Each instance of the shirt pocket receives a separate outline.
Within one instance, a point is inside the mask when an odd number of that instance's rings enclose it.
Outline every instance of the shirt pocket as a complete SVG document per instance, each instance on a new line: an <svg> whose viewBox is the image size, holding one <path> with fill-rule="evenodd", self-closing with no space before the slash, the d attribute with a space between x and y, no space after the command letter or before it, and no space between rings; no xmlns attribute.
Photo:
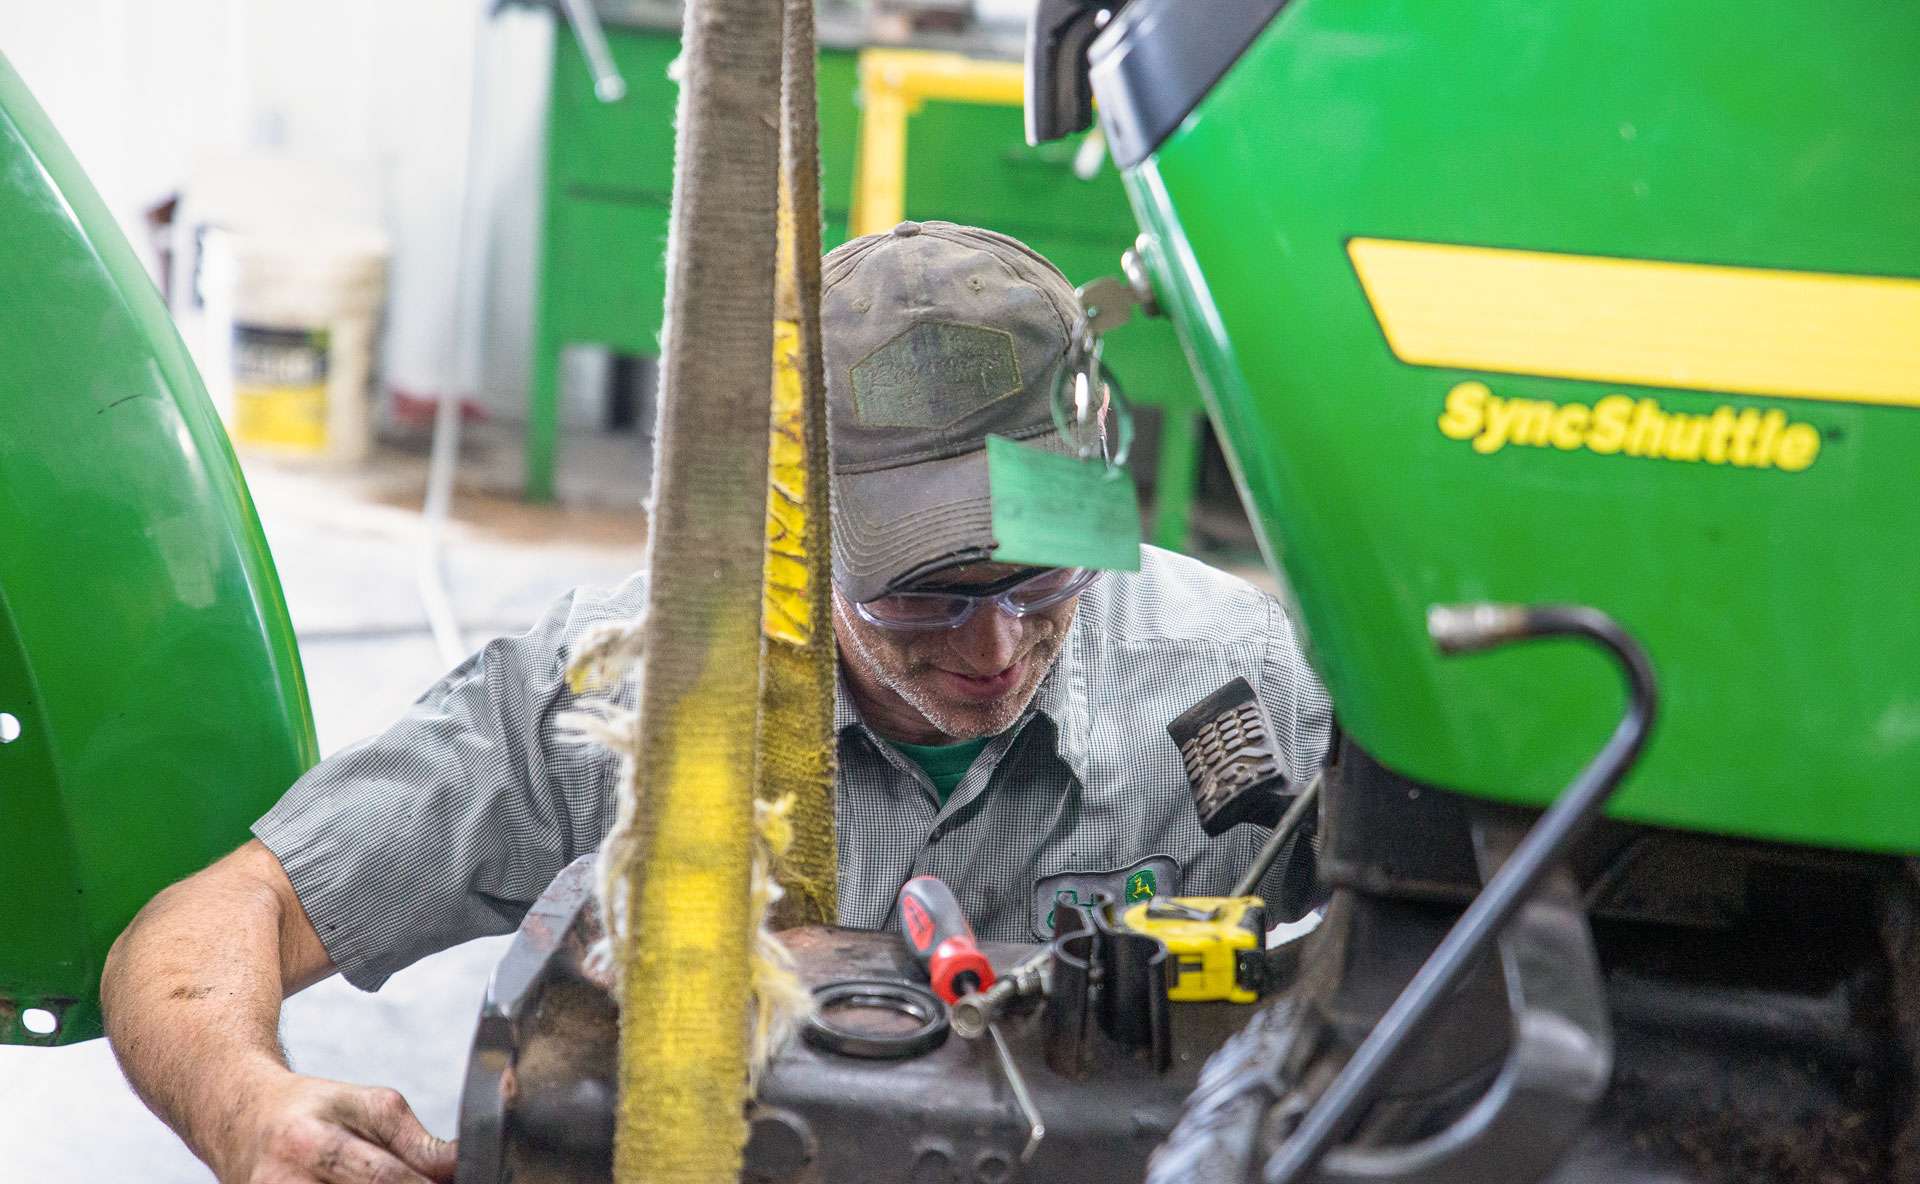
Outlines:
<svg viewBox="0 0 1920 1184"><path fill-rule="evenodd" d="M1158 896L1177 895L1180 890L1180 867L1171 855L1155 853L1136 860L1105 867L1069 868L1035 878L1030 892L1029 921L1034 938L1050 941L1056 929L1057 913L1061 907L1090 906L1104 898L1123 907Z"/></svg>

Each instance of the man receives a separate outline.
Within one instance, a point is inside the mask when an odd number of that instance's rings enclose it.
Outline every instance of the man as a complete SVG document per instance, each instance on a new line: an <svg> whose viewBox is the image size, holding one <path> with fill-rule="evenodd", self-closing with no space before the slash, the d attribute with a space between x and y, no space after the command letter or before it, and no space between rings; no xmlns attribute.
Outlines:
<svg viewBox="0 0 1920 1184"><path fill-rule="evenodd" d="M824 263L822 317L833 431L834 617L841 658L836 807L842 924L880 927L907 877L928 872L948 881L984 938L1044 938L1056 903L1109 894L1226 893L1267 834L1247 825L1211 840L1201 831L1168 721L1231 679L1244 676L1264 699L1288 773L1303 780L1324 760L1331 712L1279 605L1246 584L1183 557L1145 548L1137 574L1012 566L993 561L992 482L982 449L988 433L1045 445L1054 436L1049 385L1078 309L1071 286L1037 253L1002 235L940 223L909 224L838 247ZM398 1094L297 1076L275 1043L280 1000L337 970L368 991L416 958L476 936L510 930L561 867L597 846L611 822L612 758L561 737L555 718L575 704L563 677L569 647L593 624L638 613L644 591L632 582L609 594L575 591L524 637L495 640L434 687L388 732L323 761L255 825L256 841L154 899L115 946L102 985L110 1035L130 1081L223 1180L405 1181L452 1178L451 1146L427 1135Z"/></svg>

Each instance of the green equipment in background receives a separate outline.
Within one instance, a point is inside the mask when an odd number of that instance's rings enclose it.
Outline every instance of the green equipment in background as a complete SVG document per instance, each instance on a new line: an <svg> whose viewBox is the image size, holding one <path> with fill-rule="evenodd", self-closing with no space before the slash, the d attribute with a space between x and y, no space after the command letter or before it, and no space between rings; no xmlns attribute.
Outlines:
<svg viewBox="0 0 1920 1184"><path fill-rule="evenodd" d="M1624 2L1568 7L1510 0L1466 5L1262 0L1229 8L1206 51L1179 61L1165 51L1176 5L1133 3L1091 51L1092 82L1143 228L1154 282L1194 354L1253 517L1297 598L1314 656L1354 740L1398 774L1484 796L1543 806L1619 711L1613 678L1594 655L1564 644L1444 661L1427 638L1427 607L1464 601L1581 602L1609 612L1642 640L1662 678L1667 714L1611 813L1642 823L1877 852L1920 850L1920 620L1910 603L1920 572L1920 126L1920 16L1910 6Z"/></svg>
<svg viewBox="0 0 1920 1184"><path fill-rule="evenodd" d="M11 67L0 57L0 266L9 290L0 303L0 561L0 1043L64 1044L100 1034L97 983L107 949L139 907L160 889L246 840L246 827L318 756L297 649L271 559L226 436L160 298L98 195Z"/></svg>
<svg viewBox="0 0 1920 1184"><path fill-rule="evenodd" d="M680 50L678 5L603 5L607 53L625 88L617 102L602 101L581 42L557 26L550 85L542 242L528 416L526 494L535 501L552 498L560 445L558 395L561 350L569 344L597 344L628 355L658 355L678 86L669 74ZM1089 180L1074 172L1082 138L1030 147L1024 143L1018 92L1003 102L915 99L905 140L903 217L979 224L1021 238L1057 264L1076 285L1104 274L1137 233L1118 172L1104 159ZM1105 361L1134 402L1159 409L1161 432L1151 470L1156 495L1149 538L1158 545L1184 550L1200 463L1201 409L1197 390L1171 325L1138 320L1108 337ZM822 10L818 87L825 246L846 241L856 200L863 28ZM985 57L972 60L986 70L1006 64Z"/></svg>

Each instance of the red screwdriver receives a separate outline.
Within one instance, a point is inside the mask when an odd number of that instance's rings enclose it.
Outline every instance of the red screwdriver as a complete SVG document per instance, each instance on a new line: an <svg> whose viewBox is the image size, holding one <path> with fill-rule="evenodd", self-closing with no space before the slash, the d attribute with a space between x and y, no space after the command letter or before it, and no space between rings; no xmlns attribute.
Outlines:
<svg viewBox="0 0 1920 1184"><path fill-rule="evenodd" d="M986 990L995 982L994 970L979 949L970 925L951 889L939 878L925 874L908 880L900 892L898 907L902 936L927 974L936 994L949 1004ZM1001 1067L1030 1132L1020 1158L1023 1163L1030 1159L1046 1130L997 1024L990 1019L984 1025L993 1042Z"/></svg>
<svg viewBox="0 0 1920 1184"><path fill-rule="evenodd" d="M949 887L939 878L925 874L908 880L900 892L899 907L902 934L922 968L926 971L936 994L949 1005L965 994L982 991L993 984L996 976L988 960L979 950L968 920Z"/></svg>

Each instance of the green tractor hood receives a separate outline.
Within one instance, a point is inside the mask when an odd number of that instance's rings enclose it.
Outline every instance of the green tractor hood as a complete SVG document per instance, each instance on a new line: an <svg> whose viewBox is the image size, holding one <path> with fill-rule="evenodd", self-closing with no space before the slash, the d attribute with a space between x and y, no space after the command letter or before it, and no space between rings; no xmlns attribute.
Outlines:
<svg viewBox="0 0 1920 1184"><path fill-rule="evenodd" d="M1397 773L1451 789L1536 806L1551 800L1619 715L1619 691L1601 659L1568 644L1442 660L1425 631L1429 606L1474 601L1585 603L1614 616L1644 643L1663 683L1664 720L1611 812L1642 823L1848 849L1920 850L1920 355L1920 8L1862 3L1483 0L1469 4L1319 0L1133 0L1091 45L1091 87L1143 229L1147 268L1192 355L1251 512L1288 583L1347 732Z"/></svg>

